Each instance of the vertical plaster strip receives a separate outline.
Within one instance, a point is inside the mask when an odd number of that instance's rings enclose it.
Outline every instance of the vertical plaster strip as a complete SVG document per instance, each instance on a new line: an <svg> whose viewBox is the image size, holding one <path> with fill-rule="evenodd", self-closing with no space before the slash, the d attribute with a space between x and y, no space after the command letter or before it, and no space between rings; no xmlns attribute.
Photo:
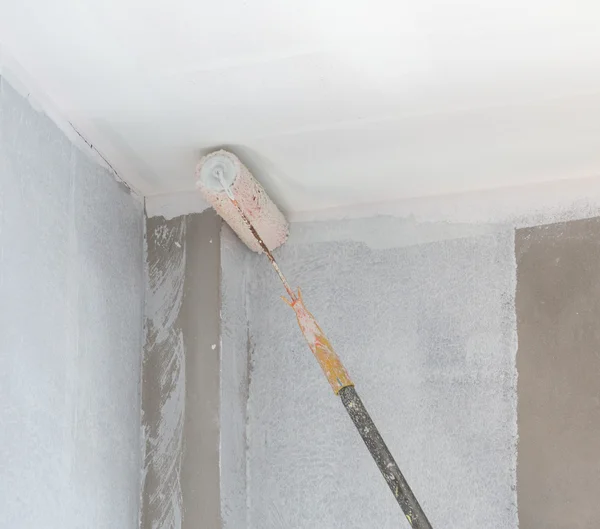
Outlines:
<svg viewBox="0 0 600 529"><path fill-rule="evenodd" d="M147 271L146 338L143 369L143 424L145 436L145 474L143 492L142 529L168 529L181 527L183 517L181 483L180 478L183 443L183 429L185 405L185 350L180 318L180 312L183 299L186 256L185 238L186 226L185 217L180 217L166 222L163 217L148 219L147 229L148 239Z"/></svg>

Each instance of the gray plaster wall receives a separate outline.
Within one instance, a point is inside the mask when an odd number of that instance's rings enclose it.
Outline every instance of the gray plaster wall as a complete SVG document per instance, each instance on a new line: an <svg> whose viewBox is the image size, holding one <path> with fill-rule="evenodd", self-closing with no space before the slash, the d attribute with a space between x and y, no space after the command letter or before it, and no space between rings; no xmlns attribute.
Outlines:
<svg viewBox="0 0 600 529"><path fill-rule="evenodd" d="M592 529L600 526L600 392L600 333L600 217L515 229L516 222L502 225L420 223L388 217L351 221L291 224L291 238L275 255L291 283L301 286L307 306L317 318L344 361L374 419L435 527L455 528ZM221 394L222 466L222 508L224 528L392 528L406 523L338 399L333 395L297 328L293 312L278 298L283 291L266 259L245 250L226 228L222 244L223 362L228 362Z"/></svg>
<svg viewBox="0 0 600 529"><path fill-rule="evenodd" d="M211 210L200 214L182 216L167 220L161 216L147 219L146 332L143 360L143 424L145 443L145 454L141 528L146 529L219 529L221 525L219 464L220 433L219 424L220 364L220 235L221 221Z"/></svg>
<svg viewBox="0 0 600 529"><path fill-rule="evenodd" d="M597 529L600 525L600 389L600 217L517 230L516 235L517 272L518 276L516 298L519 344L517 363L519 375L519 431L518 492L520 527L524 529Z"/></svg>
<svg viewBox="0 0 600 529"><path fill-rule="evenodd" d="M141 357L143 330L143 203L115 180L114 176L70 143L46 116L36 111L4 79L0 80L0 527L8 529L56 528L135 529L139 523L141 467L140 402Z"/></svg>
<svg viewBox="0 0 600 529"><path fill-rule="evenodd" d="M436 528L517 528L516 467L517 424L515 286L514 229L489 226L420 225L399 219L377 218L360 221L360 228L350 221L293 225L290 239L277 253L277 259L292 284L301 286L308 309L312 311L343 359L365 403ZM283 291L266 259L248 253L246 261L223 254L224 283L234 292L244 276L246 328L238 315L230 322L238 328L237 342L230 338L230 350L223 349L223 356L234 356L248 368L248 401L238 408L240 391L231 392L230 403L237 412L222 416L222 426L246 435L245 458L240 468L223 468L222 480L244 473L245 492L245 516L237 510L237 528L395 528L406 522L338 398L332 392L300 334L293 311L279 298ZM225 311L242 302L241 294L222 299Z"/></svg>

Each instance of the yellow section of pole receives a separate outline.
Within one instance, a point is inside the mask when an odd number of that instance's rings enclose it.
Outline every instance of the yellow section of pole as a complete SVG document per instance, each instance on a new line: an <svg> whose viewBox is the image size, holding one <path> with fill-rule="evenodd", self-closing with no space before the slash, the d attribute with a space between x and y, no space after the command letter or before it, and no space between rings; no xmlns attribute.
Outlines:
<svg viewBox="0 0 600 529"><path fill-rule="evenodd" d="M295 311L299 326L310 348L321 367L336 396L342 388L349 386L354 386L344 366L325 335L313 316L305 307L300 289L298 289L298 295L289 300L287 298L283 298Z"/></svg>

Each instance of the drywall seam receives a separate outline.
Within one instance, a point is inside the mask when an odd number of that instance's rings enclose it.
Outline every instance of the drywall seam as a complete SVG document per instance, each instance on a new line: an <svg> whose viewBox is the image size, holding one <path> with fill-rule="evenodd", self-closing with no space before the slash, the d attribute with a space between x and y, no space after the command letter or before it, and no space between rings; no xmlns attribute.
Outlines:
<svg viewBox="0 0 600 529"><path fill-rule="evenodd" d="M146 310L146 342L144 350L143 421L145 428L146 449L142 528L147 529L168 529L181 527L183 513L180 474L183 446L183 427L185 407L185 348L179 316L183 300L186 257L185 235L186 231L185 217L166 223L155 223L149 230L148 280Z"/></svg>
<svg viewBox="0 0 600 529"><path fill-rule="evenodd" d="M111 149L112 156L106 156L88 139L84 133L76 128L71 120L67 117L68 113L59 105L50 96L16 59L14 54L9 51L6 46L0 42L0 76L4 77L30 104L34 110L41 112L48 116L53 122L77 148L93 159L98 164L108 170L117 181L128 188L134 198L139 201L143 201L143 196L139 189L131 183L132 178L124 178L116 168L107 159L117 159L117 154L115 150ZM87 123L86 128L91 130L91 124ZM79 123L83 122L82 118L78 118ZM129 172L133 172L130 168Z"/></svg>

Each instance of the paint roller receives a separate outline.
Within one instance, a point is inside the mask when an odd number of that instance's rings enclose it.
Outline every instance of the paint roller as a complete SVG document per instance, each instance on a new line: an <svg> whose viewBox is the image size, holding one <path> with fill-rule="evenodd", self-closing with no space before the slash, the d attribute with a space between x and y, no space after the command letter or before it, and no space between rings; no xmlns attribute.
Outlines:
<svg viewBox="0 0 600 529"><path fill-rule="evenodd" d="M431 525L361 400L344 366L312 314L306 309L300 289L294 293L271 253L287 240L289 227L285 217L251 173L235 155L225 150L219 150L204 156L198 164L196 172L198 188L206 199L252 251L265 254L282 282L288 296L283 298L294 311L301 331L333 390L338 395L412 528L419 529L431 529Z"/></svg>

